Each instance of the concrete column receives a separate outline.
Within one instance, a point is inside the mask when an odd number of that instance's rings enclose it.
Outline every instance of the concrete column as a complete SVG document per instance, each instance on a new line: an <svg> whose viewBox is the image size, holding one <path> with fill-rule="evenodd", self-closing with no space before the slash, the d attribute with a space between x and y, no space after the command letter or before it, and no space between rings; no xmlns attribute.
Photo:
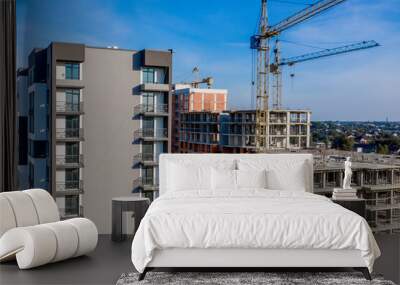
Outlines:
<svg viewBox="0 0 400 285"><path fill-rule="evenodd" d="M326 185L326 172L322 172L322 188L325 189Z"/></svg>
<svg viewBox="0 0 400 285"><path fill-rule="evenodd" d="M360 173L360 186L363 187L364 183L364 173L362 170Z"/></svg>
<svg viewBox="0 0 400 285"><path fill-rule="evenodd" d="M391 184L394 185L395 184L394 177L394 169L392 169L391 172Z"/></svg>
<svg viewBox="0 0 400 285"><path fill-rule="evenodd" d="M290 148L290 112L287 112L286 125L286 133L287 137L286 142L287 140L286 144L286 148Z"/></svg>
<svg viewBox="0 0 400 285"><path fill-rule="evenodd" d="M339 174L339 187L343 187L343 172L340 171Z"/></svg>
<svg viewBox="0 0 400 285"><path fill-rule="evenodd" d="M390 224L393 224L393 214L394 210L393 207L394 206L390 207ZM391 189L390 192L390 204L394 205L392 204L394 204L393 189Z"/></svg>
<svg viewBox="0 0 400 285"><path fill-rule="evenodd" d="M268 112L270 111L266 112L266 127L265 134L266 148L267 150L270 149L270 134L269 136L270 129L269 131L270 125L270 112Z"/></svg>
<svg viewBox="0 0 400 285"><path fill-rule="evenodd" d="M378 212L377 214L378 211L373 212L375 213L375 221L377 224L378 220ZM375 205L377 205L378 193L375 193Z"/></svg>
<svg viewBox="0 0 400 285"><path fill-rule="evenodd" d="M311 129L310 131L311 125L311 113L307 113L307 148L309 148L311 143Z"/></svg>

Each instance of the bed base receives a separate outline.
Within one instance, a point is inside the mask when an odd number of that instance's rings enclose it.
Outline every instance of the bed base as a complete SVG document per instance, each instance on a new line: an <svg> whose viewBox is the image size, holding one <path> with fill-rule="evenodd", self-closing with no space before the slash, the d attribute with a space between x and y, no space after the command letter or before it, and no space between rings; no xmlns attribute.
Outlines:
<svg viewBox="0 0 400 285"><path fill-rule="evenodd" d="M147 272L157 269L164 269L167 271L171 271L172 269L180 271L188 271L188 268L190 271L213 272L217 271L238 272L263 272L263 271L267 272L272 270L289 272L295 268L257 268L222 268L218 267L208 268L193 268L187 267L179 269L180 268L166 268L162 267L158 268L154 267L146 267L143 272L138 275L138 281L142 281L145 277ZM367 267L353 267L352 269L356 271L360 271L363 275L365 279L370 281L372 280L371 276ZM308 270L322 271L328 268L296 268L297 269L301 269L305 271Z"/></svg>
<svg viewBox="0 0 400 285"><path fill-rule="evenodd" d="M266 249L224 248L217 249L213 248L200 249L198 248L168 248L170 249L155 250L151 261L139 276L139 280L143 280L147 272L154 269L180 269L193 271L193 269L199 269L213 272L219 269L232 270L238 272L259 270L257 271L283 269L286 271L302 269L307 270L307 269L323 271L328 269L347 268L352 268L363 273L364 277L368 280L372 279L359 250L308 249Z"/></svg>

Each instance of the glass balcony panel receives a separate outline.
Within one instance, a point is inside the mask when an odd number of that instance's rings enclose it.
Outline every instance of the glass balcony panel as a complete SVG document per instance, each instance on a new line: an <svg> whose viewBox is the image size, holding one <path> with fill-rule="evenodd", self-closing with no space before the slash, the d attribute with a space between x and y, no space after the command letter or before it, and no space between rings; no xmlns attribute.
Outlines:
<svg viewBox="0 0 400 285"><path fill-rule="evenodd" d="M83 139L83 129L81 128L57 128L56 131L56 138L59 139Z"/></svg>
<svg viewBox="0 0 400 285"><path fill-rule="evenodd" d="M66 102L62 101L58 101L60 102L56 102L56 111L59 112L82 112L83 110L83 102L75 103Z"/></svg>

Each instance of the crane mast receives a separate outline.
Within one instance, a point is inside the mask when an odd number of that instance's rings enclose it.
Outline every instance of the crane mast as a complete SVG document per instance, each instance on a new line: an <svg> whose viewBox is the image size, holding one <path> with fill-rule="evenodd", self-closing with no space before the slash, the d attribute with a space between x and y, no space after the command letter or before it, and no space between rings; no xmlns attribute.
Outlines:
<svg viewBox="0 0 400 285"><path fill-rule="evenodd" d="M274 63L270 65L270 71L272 75L273 81L272 89L273 105L273 109L280 109L282 106L282 75L281 66L280 62L281 62L280 44L279 40L275 40L275 46L273 51L274 53Z"/></svg>
<svg viewBox="0 0 400 285"><path fill-rule="evenodd" d="M261 16L258 29L258 34L261 35L258 39L256 44L257 46L257 75L256 82L257 80L256 99L256 149L260 152L265 151L268 145L268 127L267 129L269 102L269 69L270 63L269 38L263 35L267 34L268 25L267 0L262 0Z"/></svg>

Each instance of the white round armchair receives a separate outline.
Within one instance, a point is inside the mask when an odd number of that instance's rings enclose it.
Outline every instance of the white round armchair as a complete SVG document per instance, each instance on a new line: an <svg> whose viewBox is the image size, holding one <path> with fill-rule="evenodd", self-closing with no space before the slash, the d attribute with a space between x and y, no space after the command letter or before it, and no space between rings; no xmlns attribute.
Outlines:
<svg viewBox="0 0 400 285"><path fill-rule="evenodd" d="M31 189L29 190L0 193L0 262L16 258L18 265L20 269L26 269L83 255L95 249L97 244L98 236L97 228L93 222L85 218L76 218L60 221L58 210L55 202L49 193L42 189Z"/></svg>

